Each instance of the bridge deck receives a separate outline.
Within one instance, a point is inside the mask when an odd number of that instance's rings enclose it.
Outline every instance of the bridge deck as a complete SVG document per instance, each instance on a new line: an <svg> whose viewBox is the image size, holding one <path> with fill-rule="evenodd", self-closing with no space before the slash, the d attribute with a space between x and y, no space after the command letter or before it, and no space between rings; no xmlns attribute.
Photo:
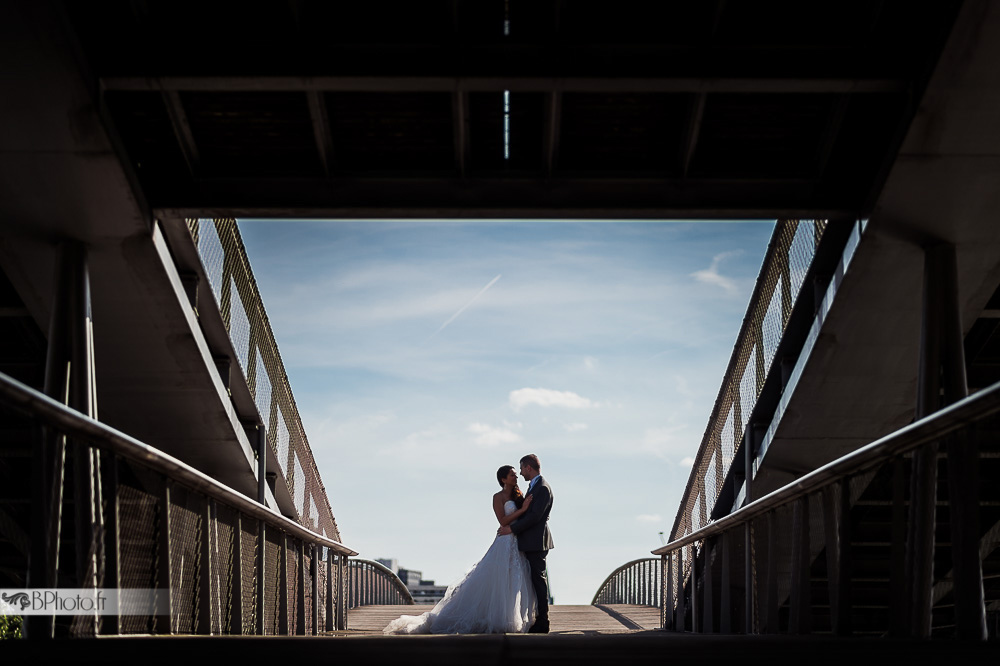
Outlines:
<svg viewBox="0 0 1000 666"><path fill-rule="evenodd" d="M558 605L550 607L550 634L616 634L660 628L659 610L653 607L634 605ZM411 606L388 605L359 607L348 612L348 632L332 632L336 634L381 634L384 627L401 615L417 615L430 610L430 606Z"/></svg>

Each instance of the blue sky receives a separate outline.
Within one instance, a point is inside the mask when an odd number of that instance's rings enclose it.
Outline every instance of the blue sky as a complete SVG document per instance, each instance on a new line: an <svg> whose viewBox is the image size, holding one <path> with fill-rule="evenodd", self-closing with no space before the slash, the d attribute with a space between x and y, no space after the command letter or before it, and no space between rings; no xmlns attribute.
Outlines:
<svg viewBox="0 0 1000 666"><path fill-rule="evenodd" d="M302 419L345 544L369 558L390 557L444 585L457 579L487 551L497 527L491 504L497 468L536 452L555 497L550 523L556 546L548 558L550 585L557 604L587 604L610 571L660 545L658 532L669 532L775 222L241 221L239 225Z"/></svg>

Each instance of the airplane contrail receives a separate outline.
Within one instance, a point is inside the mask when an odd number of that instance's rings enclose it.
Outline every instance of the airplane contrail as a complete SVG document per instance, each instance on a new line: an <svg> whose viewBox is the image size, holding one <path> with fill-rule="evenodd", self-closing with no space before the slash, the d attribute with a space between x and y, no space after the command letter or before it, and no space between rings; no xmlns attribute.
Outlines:
<svg viewBox="0 0 1000 666"><path fill-rule="evenodd" d="M502 274L498 274L487 284L469 301L464 305L439 327L435 333L430 336L432 338L443 330L477 300L499 280Z"/></svg>

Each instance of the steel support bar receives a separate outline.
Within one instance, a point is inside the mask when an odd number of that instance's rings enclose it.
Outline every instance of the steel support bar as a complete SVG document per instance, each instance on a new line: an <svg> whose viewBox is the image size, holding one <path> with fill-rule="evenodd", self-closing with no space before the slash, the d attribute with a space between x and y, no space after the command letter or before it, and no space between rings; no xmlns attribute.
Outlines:
<svg viewBox="0 0 1000 666"><path fill-rule="evenodd" d="M778 569L777 548L778 536L777 511L771 511L767 517L767 525L768 547L766 560L767 564L767 574L764 606L765 610L761 613L766 617L764 631L770 634L777 634L780 630L778 591Z"/></svg>
<svg viewBox="0 0 1000 666"><path fill-rule="evenodd" d="M300 541L297 548L298 558L296 585L296 620L295 635L305 635L305 548L305 544Z"/></svg>
<svg viewBox="0 0 1000 666"><path fill-rule="evenodd" d="M698 597L698 576L699 574L697 544L692 544L691 549L692 553L691 562L691 573L689 578L691 585L691 600L692 632L697 633L701 633L701 624L698 612L699 608ZM704 544L702 548L704 553Z"/></svg>
<svg viewBox="0 0 1000 666"><path fill-rule="evenodd" d="M835 624L833 629L836 636L848 636L852 634L851 620L853 607L852 602L852 586L853 572L851 523L850 510L850 483L849 479L844 479L839 483L838 524L838 585L837 596L839 600Z"/></svg>
<svg viewBox="0 0 1000 666"><path fill-rule="evenodd" d="M325 631L329 632L334 630L335 626L335 607L333 571L333 563L334 553L325 547L322 548L326 553L325 565L326 567L326 589L325 612Z"/></svg>
<svg viewBox="0 0 1000 666"><path fill-rule="evenodd" d="M255 555L255 599L254 618L255 634L260 635L265 635L264 622L264 602L266 586L266 524L262 521L257 521L258 525L257 544Z"/></svg>
<svg viewBox="0 0 1000 666"><path fill-rule="evenodd" d="M722 532L721 538L722 558L721 566L720 633L725 634L732 634L732 610L731 587L731 545L730 531Z"/></svg>
<svg viewBox="0 0 1000 666"><path fill-rule="evenodd" d="M203 635L213 635L212 606L213 592L213 550L212 536L214 532L214 522L213 518L214 510L214 500L205 497L204 507L201 518L201 528L199 538L200 558L198 572L199 587L196 632Z"/></svg>
<svg viewBox="0 0 1000 666"><path fill-rule="evenodd" d="M105 467L108 511L105 535L105 578L106 584L116 589L121 589L121 558L119 480L119 466L120 462L117 456L109 454L108 463ZM102 632L114 635L120 634L122 630L121 616L117 614L107 619L107 623Z"/></svg>
<svg viewBox="0 0 1000 666"><path fill-rule="evenodd" d="M906 532L907 526L906 503L906 481L905 458L901 456L891 462L892 468L892 501L889 597L889 636L899 639L908 635L909 616L908 597L908 585L906 577Z"/></svg>
<svg viewBox="0 0 1000 666"><path fill-rule="evenodd" d="M665 582L666 594L664 595L663 618L663 628L672 630L676 629L676 625L674 613L674 584L673 569L674 553L664 553L661 557L665 563Z"/></svg>
<svg viewBox="0 0 1000 666"><path fill-rule="evenodd" d="M955 623L960 639L987 640L982 568L980 554L978 445L976 438L967 431L952 434L946 441L950 516L955 603ZM936 340L939 346L936 355L940 367L928 365L925 370L939 378L943 407L963 399L968 395L955 245L943 244L926 250L925 259L925 327L938 326ZM922 400L929 401L936 396L921 391ZM929 353L926 360L932 362L935 356Z"/></svg>
<svg viewBox="0 0 1000 666"><path fill-rule="evenodd" d="M745 558L745 633L749 635L755 633L754 620L754 578L752 532L752 523L748 520L744 525Z"/></svg>
<svg viewBox="0 0 1000 666"><path fill-rule="evenodd" d="M788 630L790 634L806 634L810 632L811 601L810 596L810 560L809 509L808 496L803 496L793 504L792 551L791 574L791 590L790 594L791 610Z"/></svg>
<svg viewBox="0 0 1000 666"><path fill-rule="evenodd" d="M717 537L713 537L705 540L704 553L705 557L704 561L703 586L703 610L702 633L715 633L714 618L714 611L713 558L716 549Z"/></svg>
<svg viewBox="0 0 1000 666"><path fill-rule="evenodd" d="M318 549L315 545L311 545L311 555L310 568L312 580L312 600L311 609L312 635L317 635L319 622L319 578L318 573L319 569L317 560L318 556Z"/></svg>
<svg viewBox="0 0 1000 666"><path fill-rule="evenodd" d="M684 547L679 552L677 570L677 602L676 621L675 625L678 632L685 632L686 617L684 580ZM686 547L693 549L693 545Z"/></svg>
<svg viewBox="0 0 1000 666"><path fill-rule="evenodd" d="M242 516L240 512L236 512L233 530L232 568L230 568L231 582L230 588L231 592L231 616L229 633L239 635L243 635L243 619L244 615L243 602L243 582L242 569L243 561Z"/></svg>
<svg viewBox="0 0 1000 666"><path fill-rule="evenodd" d="M45 395L88 416L94 416L92 327L90 317L89 280L85 248L77 242L65 242L60 247L56 264L55 289L49 325L44 386ZM28 584L34 588L58 588L63 495L66 454L66 437L48 427L43 433L42 442L32 456L31 548L29 558ZM32 640L54 638L55 624L53 616L26 616L25 621L25 635ZM77 557L78 577L82 572L82 558Z"/></svg>
<svg viewBox="0 0 1000 666"><path fill-rule="evenodd" d="M155 634L168 635L173 633L172 619L173 611L173 605L171 597L171 586L172 570L170 558L171 498L171 490L172 482L168 479L163 479L163 486L158 503L158 517L156 570L157 592L159 599L157 610L164 609L164 613L155 615Z"/></svg>
<svg viewBox="0 0 1000 666"><path fill-rule="evenodd" d="M348 602L346 590L346 586L347 564L348 560L347 556L343 554L339 554L340 565L338 568L338 598L339 602L338 629L343 630L348 630L348 622L347 607Z"/></svg>
<svg viewBox="0 0 1000 666"><path fill-rule="evenodd" d="M289 582L288 577L288 560L287 556L288 544L288 535L282 531L279 544L279 571L278 576L279 580L278 601L278 622L277 633L280 635L289 635L289 627L288 616L289 612L288 593Z"/></svg>

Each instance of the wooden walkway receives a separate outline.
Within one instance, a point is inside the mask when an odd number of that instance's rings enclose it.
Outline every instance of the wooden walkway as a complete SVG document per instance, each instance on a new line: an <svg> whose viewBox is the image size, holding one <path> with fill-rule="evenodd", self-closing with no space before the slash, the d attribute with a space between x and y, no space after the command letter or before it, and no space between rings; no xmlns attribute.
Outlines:
<svg viewBox="0 0 1000 666"><path fill-rule="evenodd" d="M660 628L659 610L653 607L632 605L556 605L549 608L550 634L584 635L621 634ZM337 634L381 635L383 628L400 615L418 615L429 610L430 606L393 606L367 606L354 609L348 612L348 630Z"/></svg>

